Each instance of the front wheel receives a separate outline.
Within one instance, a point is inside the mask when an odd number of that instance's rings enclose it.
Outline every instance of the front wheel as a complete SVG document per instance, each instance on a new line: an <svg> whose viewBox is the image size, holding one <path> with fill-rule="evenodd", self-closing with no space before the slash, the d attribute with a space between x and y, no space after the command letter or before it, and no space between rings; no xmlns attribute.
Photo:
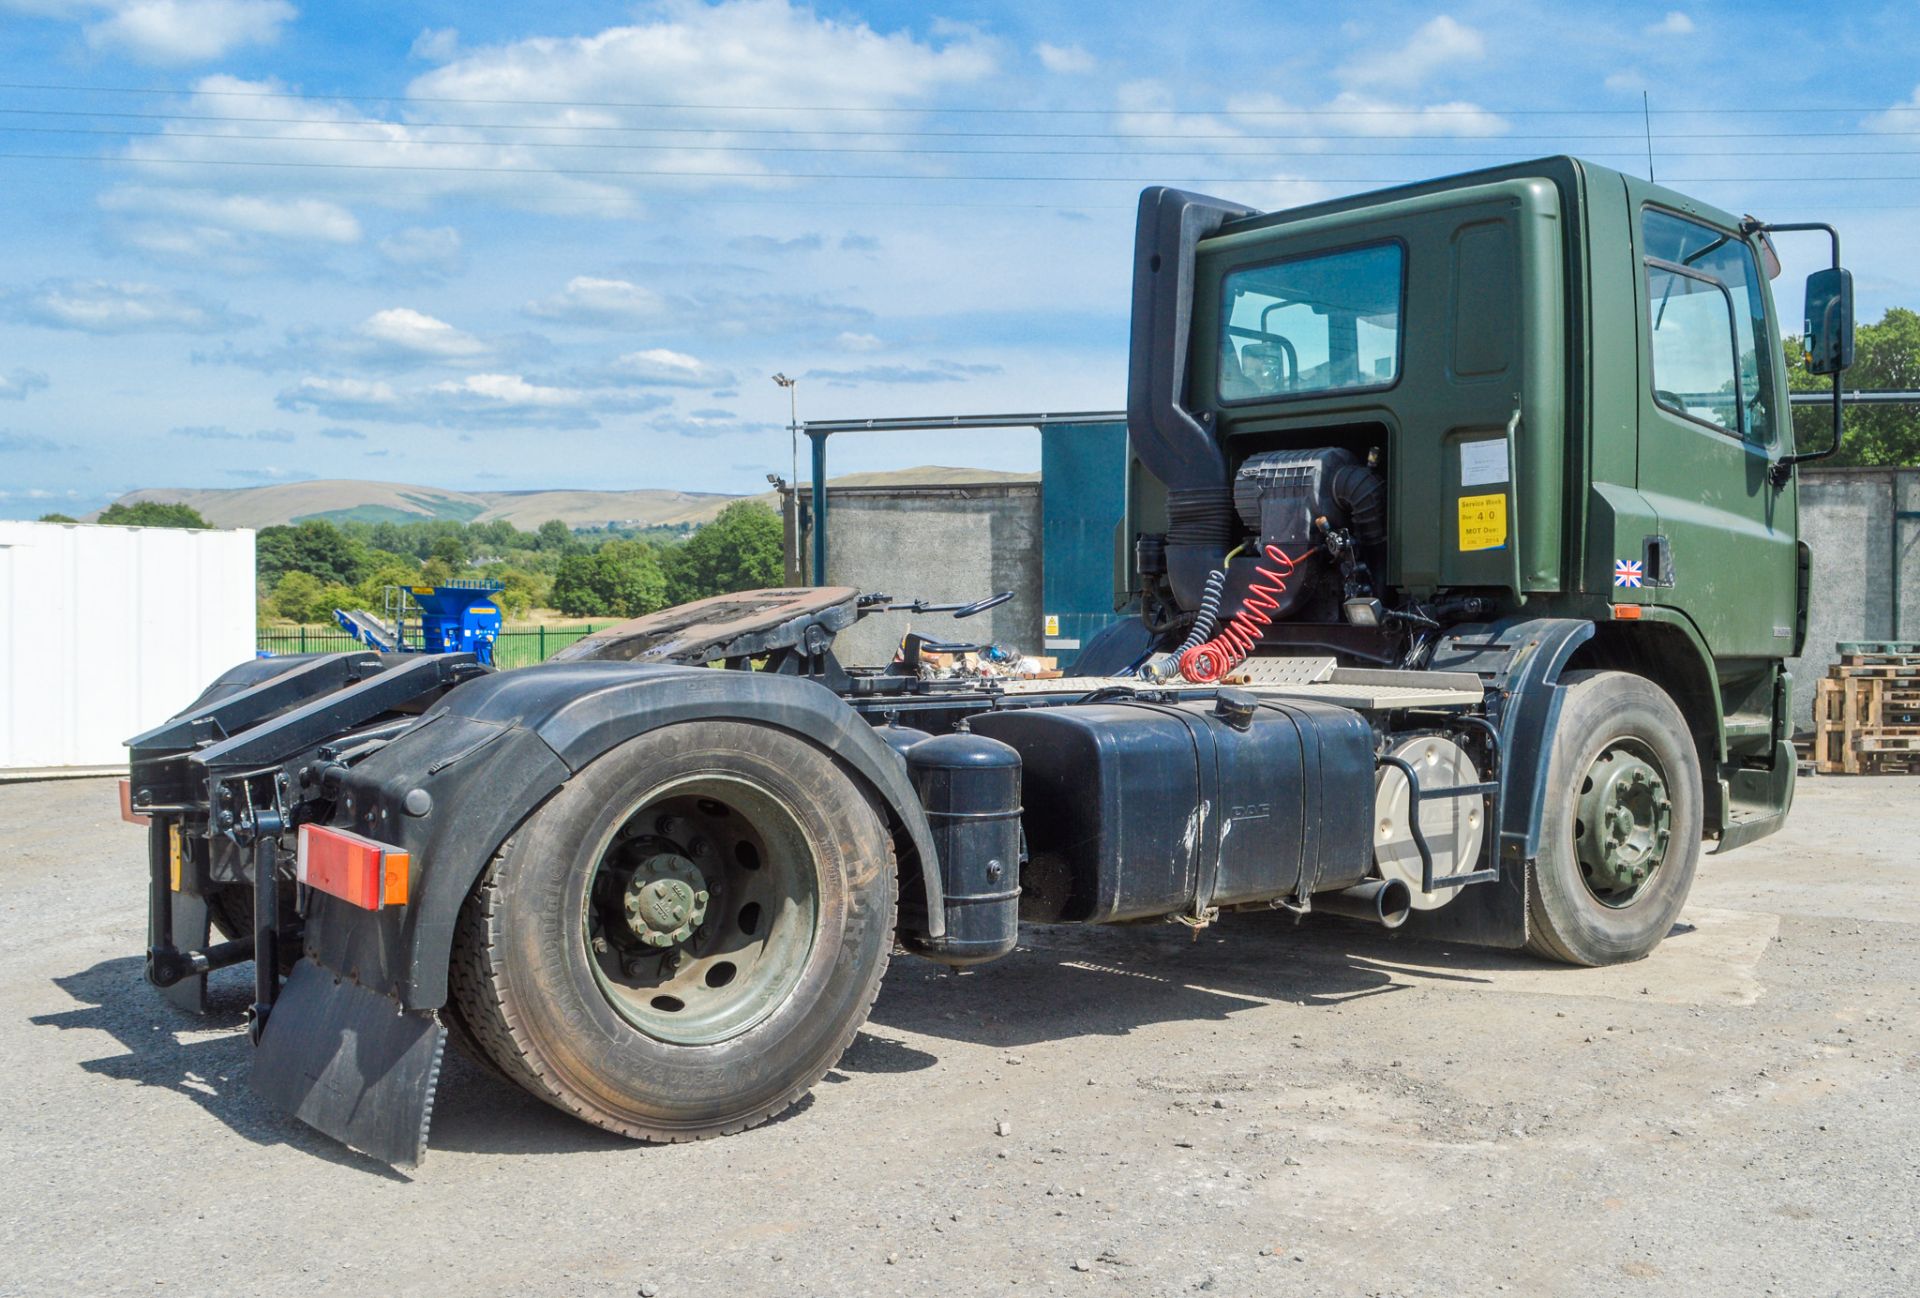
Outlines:
<svg viewBox="0 0 1920 1298"><path fill-rule="evenodd" d="M464 1032L504 1074L541 1098L600 1127L642 1140L681 1141L743 1130L794 1104L834 1064L866 1018L891 951L896 886L890 836L861 788L828 754L789 732L735 721L672 726L631 740L587 766L520 828L491 865L462 911L453 949L451 993Z"/></svg>
<svg viewBox="0 0 1920 1298"><path fill-rule="evenodd" d="M1570 672L1564 679L1565 695L1551 745L1540 851L1529 896L1529 951L1568 964L1596 966L1644 958L1668 933L1687 899L1699 855L1702 829L1702 782L1697 750L1682 714L1667 694L1645 678L1617 671Z"/></svg>

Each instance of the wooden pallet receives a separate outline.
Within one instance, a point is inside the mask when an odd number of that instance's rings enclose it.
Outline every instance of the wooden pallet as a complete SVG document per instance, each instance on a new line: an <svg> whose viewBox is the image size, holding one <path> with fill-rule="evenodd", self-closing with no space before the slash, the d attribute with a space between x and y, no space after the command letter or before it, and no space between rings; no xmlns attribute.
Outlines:
<svg viewBox="0 0 1920 1298"><path fill-rule="evenodd" d="M1809 754L1818 774L1913 773L1920 768L1920 701L1916 701L1916 688L1900 680L1848 671L1844 665L1833 668L1831 675L1815 682L1814 731Z"/></svg>

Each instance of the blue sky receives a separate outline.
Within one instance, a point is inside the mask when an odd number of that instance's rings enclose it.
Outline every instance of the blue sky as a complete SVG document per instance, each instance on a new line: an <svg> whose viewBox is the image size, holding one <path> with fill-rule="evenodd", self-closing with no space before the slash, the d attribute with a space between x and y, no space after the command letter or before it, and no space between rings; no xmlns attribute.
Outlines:
<svg viewBox="0 0 1920 1298"><path fill-rule="evenodd" d="M1165 179L1268 208L1555 151L1643 172L1641 90L1651 91L1658 178L1720 205L1778 220L1829 218L1841 226L1865 318L1920 300L1912 227L1920 202L1920 60L1912 4L1368 5L1362 18L1263 3L789 3L785 0L512 6L283 0L0 0L0 181L7 196L7 255L0 265L0 517L85 511L137 486L241 486L306 477L353 477L471 489L647 486L747 492L787 466L786 397L768 376L798 374L802 417L1118 407L1123 397L1131 203L1142 184ZM1035 438L1011 434L837 439L834 470L928 463L1033 468ZM1778 296L1790 320L1818 246L1791 243Z"/></svg>

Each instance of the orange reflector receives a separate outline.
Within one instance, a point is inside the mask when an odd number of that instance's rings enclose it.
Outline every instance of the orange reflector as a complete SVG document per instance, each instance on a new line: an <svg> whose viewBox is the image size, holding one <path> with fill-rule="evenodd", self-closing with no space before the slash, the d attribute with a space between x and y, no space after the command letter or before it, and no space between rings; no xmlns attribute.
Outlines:
<svg viewBox="0 0 1920 1298"><path fill-rule="evenodd" d="M118 787L121 818L129 823L141 825L151 824L151 816L135 811L133 804L131 783L130 779L123 778L118 781Z"/></svg>
<svg viewBox="0 0 1920 1298"><path fill-rule="evenodd" d="M1632 604L1614 605L1612 609L1612 616L1614 620L1640 620L1642 616L1642 606Z"/></svg>
<svg viewBox="0 0 1920 1298"><path fill-rule="evenodd" d="M376 910L388 905L406 905L410 867L410 853L351 832L310 824L299 826L297 875L301 883L365 909Z"/></svg>

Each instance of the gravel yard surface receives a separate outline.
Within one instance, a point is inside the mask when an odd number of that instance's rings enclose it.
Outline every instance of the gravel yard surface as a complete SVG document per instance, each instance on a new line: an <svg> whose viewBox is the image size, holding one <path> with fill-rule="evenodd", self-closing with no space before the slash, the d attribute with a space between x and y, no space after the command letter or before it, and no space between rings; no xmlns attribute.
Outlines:
<svg viewBox="0 0 1920 1298"><path fill-rule="evenodd" d="M1050 1295L1914 1295L1920 1276L1920 778L1804 779L1789 829L1726 858L1706 857L1684 922L1650 960L1592 972L1403 940L1336 922L1235 915L1196 937L1174 926L1026 929L1016 955L961 975L898 956L867 1028L810 1099L781 1119L737 1137L677 1147L636 1147L572 1120L449 1052L425 1165L404 1175L345 1150L256 1100L246 1085L248 968L218 975L209 1019L174 1012L143 984L143 836L119 821L110 780L0 785L0 1245L0 1294Z"/></svg>

